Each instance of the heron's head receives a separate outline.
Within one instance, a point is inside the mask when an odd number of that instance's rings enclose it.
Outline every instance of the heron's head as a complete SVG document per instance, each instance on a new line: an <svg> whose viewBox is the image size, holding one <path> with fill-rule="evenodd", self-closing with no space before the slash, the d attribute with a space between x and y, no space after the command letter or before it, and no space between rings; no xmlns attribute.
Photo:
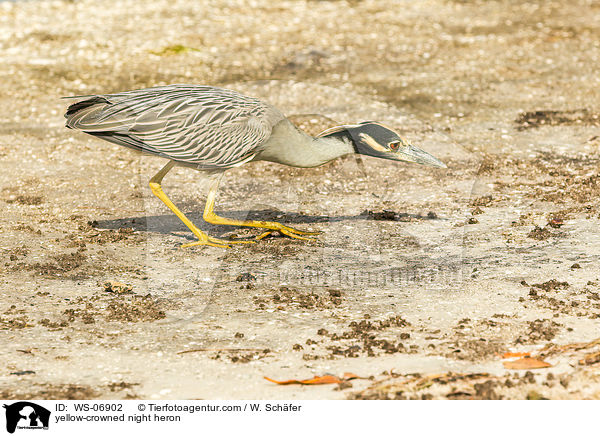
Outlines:
<svg viewBox="0 0 600 436"><path fill-rule="evenodd" d="M322 133L318 136L330 136L342 134L350 138L354 145L356 153L386 159L416 163L423 165L441 168L446 168L446 165L432 155L416 147L392 129L376 122L371 121L367 121L358 124L341 126L330 129Z"/></svg>

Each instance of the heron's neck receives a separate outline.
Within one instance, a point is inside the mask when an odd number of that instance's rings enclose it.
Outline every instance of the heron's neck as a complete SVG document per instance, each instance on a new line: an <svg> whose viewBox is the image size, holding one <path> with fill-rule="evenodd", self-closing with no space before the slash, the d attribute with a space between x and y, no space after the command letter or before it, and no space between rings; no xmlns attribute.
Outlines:
<svg viewBox="0 0 600 436"><path fill-rule="evenodd" d="M273 128L273 132L271 136L264 146L263 150L256 156L255 160L262 160L275 162L295 167L315 167L323 164L341 156L355 152L354 146L348 136L344 135L340 135L314 138L297 129L291 122L284 120Z"/></svg>

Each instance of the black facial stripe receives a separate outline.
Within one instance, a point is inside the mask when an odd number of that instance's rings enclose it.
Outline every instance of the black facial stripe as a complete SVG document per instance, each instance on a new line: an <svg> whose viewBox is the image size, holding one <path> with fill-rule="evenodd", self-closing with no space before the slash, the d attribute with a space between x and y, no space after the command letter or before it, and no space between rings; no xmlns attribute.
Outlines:
<svg viewBox="0 0 600 436"><path fill-rule="evenodd" d="M359 126L348 129L355 142L361 141L360 134L361 132L369 136L383 146L387 146L391 142L398 142L400 139L396 133L389 129L377 123L369 122L371 123L361 124Z"/></svg>

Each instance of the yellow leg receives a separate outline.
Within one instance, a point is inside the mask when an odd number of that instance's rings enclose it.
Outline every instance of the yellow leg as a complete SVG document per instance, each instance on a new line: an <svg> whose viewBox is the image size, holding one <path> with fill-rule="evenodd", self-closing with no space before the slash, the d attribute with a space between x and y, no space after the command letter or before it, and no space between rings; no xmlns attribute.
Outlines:
<svg viewBox="0 0 600 436"><path fill-rule="evenodd" d="M272 233L273 231L277 231L292 238L311 241L315 239L304 237L307 235L316 235L321 232L307 232L283 225L277 222L248 220L237 220L220 217L214 213L214 205L217 191L222 175L221 174L213 181L208 192L207 199L203 215L204 220L212 224L223 225L243 226L268 229L268 231L264 232L255 239L260 240Z"/></svg>
<svg viewBox="0 0 600 436"><path fill-rule="evenodd" d="M172 169L175 164L173 161L169 161L154 177L152 177L149 184L152 191L165 205L171 209L175 214L193 233L198 239L198 241L191 243L181 245L185 247L197 245L206 245L218 247L227 247L233 243L251 243L255 241L230 241L214 238L209 236L196 227L172 202L163 191L161 187L162 178Z"/></svg>

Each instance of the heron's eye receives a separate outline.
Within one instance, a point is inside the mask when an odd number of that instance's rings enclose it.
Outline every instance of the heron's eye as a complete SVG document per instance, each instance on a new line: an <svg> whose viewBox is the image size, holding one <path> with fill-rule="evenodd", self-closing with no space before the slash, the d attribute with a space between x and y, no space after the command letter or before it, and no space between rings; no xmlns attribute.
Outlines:
<svg viewBox="0 0 600 436"><path fill-rule="evenodd" d="M392 142L388 144L391 151L397 151L400 146L400 142Z"/></svg>

